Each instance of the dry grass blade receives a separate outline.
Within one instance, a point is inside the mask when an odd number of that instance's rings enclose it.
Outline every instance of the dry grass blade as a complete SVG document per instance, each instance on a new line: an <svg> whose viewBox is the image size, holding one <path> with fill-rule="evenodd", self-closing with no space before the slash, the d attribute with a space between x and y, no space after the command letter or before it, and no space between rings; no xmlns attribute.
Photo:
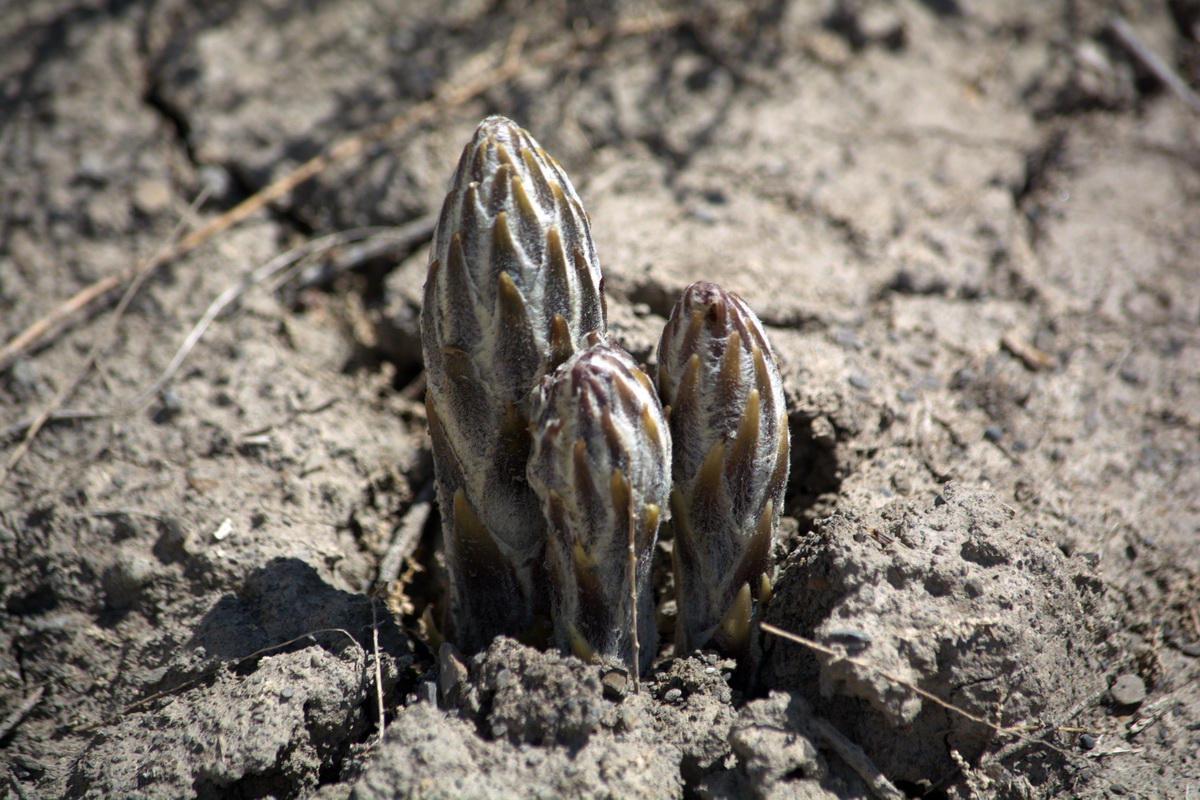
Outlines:
<svg viewBox="0 0 1200 800"><path fill-rule="evenodd" d="M105 294L190 252L214 237L244 221L271 203L287 196L298 187L333 165L362 153L367 147L424 121L443 111L456 107L513 78L526 68L544 65L560 60L573 51L594 47L609 37L637 36L678 27L686 18L681 15L665 15L656 17L623 21L609 27L589 29L563 41L547 45L523 57L510 49L499 66L460 86L446 90L392 118L340 142L181 239L178 243L150 259L121 272L107 276L86 287L47 315L36 321L0 348L0 370L5 367L64 320L90 305Z"/></svg>
<svg viewBox="0 0 1200 800"><path fill-rule="evenodd" d="M271 259L225 291L212 302L190 332L176 352L168 366L154 383L140 394L131 405L131 411L140 409L161 391L182 365L187 356L199 341L215 319L235 300L251 287L269 279L308 257L377 234L377 228L340 232L318 238ZM399 229L396 238L407 238L414 242L428 233L428 219L421 218Z"/></svg>
<svg viewBox="0 0 1200 800"><path fill-rule="evenodd" d="M83 379L95 359L90 353L76 379L55 397L36 417L0 429L0 442L24 431L24 439L0 475L1 486L8 473L25 454L37 433L51 420L84 420L123 415L137 412L158 395L178 370L211 325L224 310L247 290L327 251L359 241L378 237L384 229L366 228L336 233L307 242L268 261L227 289L212 302L178 348L171 361L154 382L132 401L113 408L101 410L61 410L61 406ZM386 238L388 248L413 246L431 233L432 217L423 217L392 230ZM97 353L108 340L128 301L124 300L112 319L110 329L93 348ZM149 272L140 274L125 296L130 299Z"/></svg>

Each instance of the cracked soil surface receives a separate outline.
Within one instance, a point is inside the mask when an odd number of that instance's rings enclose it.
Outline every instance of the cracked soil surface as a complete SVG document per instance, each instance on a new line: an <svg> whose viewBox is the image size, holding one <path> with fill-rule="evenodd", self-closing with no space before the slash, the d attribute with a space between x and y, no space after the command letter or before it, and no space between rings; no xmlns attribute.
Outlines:
<svg viewBox="0 0 1200 800"><path fill-rule="evenodd" d="M1184 797L1200 793L1200 117L1115 32L1118 18L1189 86L1200 87L1200 6L1190 0L995 3L943 0L711 3L549 0L355 1L34 0L7 5L0 17L0 466L0 679L0 798L851 797L1017 798ZM474 657L432 651L419 619L440 601L438 522L424 414L418 324L430 229L460 149L487 113L517 119L567 168L591 216L615 337L646 363L682 287L704 278L740 293L761 316L785 368L794 458L769 621L830 651L768 635L756 685L731 688L733 664L709 654L659 658L637 695L615 675L502 639ZM328 148L406 113L391 129L237 223L199 236L205 225ZM195 240L135 283L119 279L26 344L15 339L86 288L129 271L190 234ZM179 364L171 360L223 292L231 297ZM44 409L57 411L21 456L24 432ZM663 568L659 616L668 630L674 609Z"/></svg>

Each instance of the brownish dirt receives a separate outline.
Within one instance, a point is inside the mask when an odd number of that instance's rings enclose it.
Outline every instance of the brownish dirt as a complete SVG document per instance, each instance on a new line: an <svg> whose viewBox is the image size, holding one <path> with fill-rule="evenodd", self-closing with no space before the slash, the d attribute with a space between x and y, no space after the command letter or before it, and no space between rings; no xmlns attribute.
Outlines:
<svg viewBox="0 0 1200 800"><path fill-rule="evenodd" d="M213 3L40 0L5 9L0 32L0 347L94 282L133 267L331 146L436 97L451 100L150 273L118 316L124 283L0 363L0 463L12 459L31 420L79 382L0 486L0 798L871 797L871 765L908 796L971 798L1200 796L1200 113L1113 35L1117 15L1191 87L1200 87L1200 8L1193 2L757 2L699 7L618 1ZM660 659L639 696L575 660L501 641L475 658L437 660L417 621L438 596L438 529L425 428L417 325L431 215L475 123L499 112L526 126L569 171L592 218L614 335L646 363L680 289L702 278L739 292L763 318L786 370L794 459L771 622L854 658L853 662L769 635L757 685L731 689L732 664L708 655ZM211 304L229 290L237 294L159 389L142 401ZM262 278L274 259L333 233L343 241ZM503 62L512 69L479 94L447 94ZM402 591L372 596L375 581L400 576Z"/></svg>

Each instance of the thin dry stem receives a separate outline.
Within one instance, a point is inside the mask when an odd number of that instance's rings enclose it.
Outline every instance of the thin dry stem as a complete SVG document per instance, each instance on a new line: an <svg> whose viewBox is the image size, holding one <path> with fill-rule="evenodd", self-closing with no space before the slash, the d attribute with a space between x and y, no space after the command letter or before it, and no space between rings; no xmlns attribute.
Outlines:
<svg viewBox="0 0 1200 800"><path fill-rule="evenodd" d="M379 623L377 611L377 596L371 595L370 600L372 620L373 659L378 718L378 727L377 734L379 743L382 745L385 733L385 704L382 683L382 675L379 639Z"/></svg>
<svg viewBox="0 0 1200 800"><path fill-rule="evenodd" d="M634 503L630 502L628 518L628 568L629 572L630 600L632 612L631 618L632 658L631 670L633 674L635 694L640 694L640 638L638 634L638 597L636 564L637 560L635 535Z"/></svg>
<svg viewBox="0 0 1200 800"><path fill-rule="evenodd" d="M262 265L227 289L210 304L174 354L171 361L151 385L127 403L108 409L63 410L59 407L66 397L51 402L38 416L12 424L0 430L0 442L24 431L27 440L32 441L29 431L37 427L33 435L51 420L87 420L127 415L139 411L156 396L176 373L210 326L229 305L253 286L261 283L307 259L341 246L378 235L381 228L365 228L335 233L310 241L279 255ZM433 218L426 216L394 229L388 246L413 245L429 235ZM12 454L17 461L25 452ZM0 472L0 486L7 474ZM15 459L7 469L11 472Z"/></svg>
<svg viewBox="0 0 1200 800"><path fill-rule="evenodd" d="M1117 15L1109 21L1108 28L1128 51L1138 59L1161 82L1173 92L1195 113L1200 113L1200 97L1166 61L1147 45L1140 38L1124 17Z"/></svg>
<svg viewBox="0 0 1200 800"><path fill-rule="evenodd" d="M412 555L432 512L436 494L434 481L430 481L420 489L409 508L404 514L380 563L377 581L387 585L399 579L405 559Z"/></svg>
<svg viewBox="0 0 1200 800"><path fill-rule="evenodd" d="M855 771L875 796L881 800L904 800L907 796L888 780L862 749L839 732L829 721L817 716L811 716L808 721L812 732L818 736L831 748Z"/></svg>
<svg viewBox="0 0 1200 800"><path fill-rule="evenodd" d="M378 230L373 228L334 233L311 241L277 256L264 264L226 290L211 303L174 355L171 362L155 382L138 396L129 407L131 411L139 410L155 396L175 374L215 319L233 302L253 286L259 284L307 257L374 234ZM423 235L428 231L427 218L421 218L399 229L399 235L412 234Z"/></svg>
<svg viewBox="0 0 1200 800"><path fill-rule="evenodd" d="M685 15L672 14L618 22L610 27L589 29L567 39L547 45L522 58L514 56L515 47L510 47L501 64L459 87L446 90L392 118L340 142L249 197L183 238L175 245L147 260L115 274L107 276L86 287L50 313L33 323L0 349L0 370L65 319L85 308L108 292L190 252L217 235L244 221L272 202L281 199L329 167L363 152L371 145L405 130L442 112L464 104L486 91L515 77L525 68L544 65L561 60L573 51L593 48L608 37L640 36L677 27L685 21Z"/></svg>

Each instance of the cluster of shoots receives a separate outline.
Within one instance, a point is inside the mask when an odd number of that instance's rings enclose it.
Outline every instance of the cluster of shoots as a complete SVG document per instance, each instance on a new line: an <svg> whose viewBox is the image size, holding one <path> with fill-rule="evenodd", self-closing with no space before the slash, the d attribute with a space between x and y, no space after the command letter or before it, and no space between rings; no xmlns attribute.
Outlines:
<svg viewBox="0 0 1200 800"><path fill-rule="evenodd" d="M753 659L755 623L770 595L773 542L788 474L788 433L779 369L758 319L739 297L707 282L687 287L663 332L654 380L608 336L601 274L586 213L565 171L526 131L501 116L483 120L462 154L437 224L422 310L422 341L428 384L426 399L449 582L444 634L464 652L477 652L499 635L556 646L585 660L624 667L635 677L651 663L658 642L650 571L660 526L671 526L677 596L676 652L710 648L747 661Z"/></svg>

